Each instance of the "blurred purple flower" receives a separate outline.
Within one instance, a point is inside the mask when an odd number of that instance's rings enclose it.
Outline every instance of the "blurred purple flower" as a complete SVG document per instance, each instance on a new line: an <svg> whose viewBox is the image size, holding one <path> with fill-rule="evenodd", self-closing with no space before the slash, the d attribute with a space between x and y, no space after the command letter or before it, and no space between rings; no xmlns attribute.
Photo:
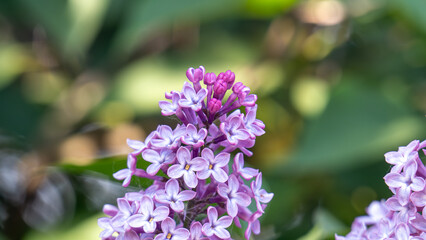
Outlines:
<svg viewBox="0 0 426 240"><path fill-rule="evenodd" d="M396 190L398 200L403 206L409 202L409 198L412 191L417 191L415 192L421 191L425 187L425 183L423 178L416 176L417 167L417 163L415 161L411 161L404 166L404 170L402 174L396 173L388 173L384 178L387 185L392 188L395 188Z"/></svg>

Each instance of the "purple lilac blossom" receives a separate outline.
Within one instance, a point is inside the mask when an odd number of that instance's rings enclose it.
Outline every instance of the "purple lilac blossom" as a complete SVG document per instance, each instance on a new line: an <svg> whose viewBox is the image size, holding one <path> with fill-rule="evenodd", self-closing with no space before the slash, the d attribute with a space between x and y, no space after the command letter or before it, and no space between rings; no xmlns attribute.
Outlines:
<svg viewBox="0 0 426 240"><path fill-rule="evenodd" d="M266 190L262 189L261 190L262 182L262 173L259 173L256 178L256 180L251 183L251 188L253 192L257 207L259 211L263 211L263 207L261 207L261 203L269 203L272 199L274 194L266 192Z"/></svg>
<svg viewBox="0 0 426 240"><path fill-rule="evenodd" d="M173 165L167 170L167 175L172 178L178 178L183 177L185 183L188 187L193 188L197 186L198 182L195 171L200 171L208 167L207 161L201 158L192 158L189 150L185 147L181 147L177 152L177 156L178 164Z"/></svg>
<svg viewBox="0 0 426 240"><path fill-rule="evenodd" d="M165 94L167 101L160 101L159 105L164 116L175 115L180 122L175 129L161 124L142 141L128 139L127 143L133 150L128 156L127 167L114 173L115 178L123 181L123 187L129 186L133 176L149 179L152 183L148 188L126 193L124 197L116 199L118 207L106 204L103 209L106 216L99 219L97 224L103 229L99 235L104 240L151 240L176 239L206 240L231 239L231 233L227 230L232 223L243 230L245 239L250 239L251 234L260 234L260 218L273 195L262 189L262 174L256 169L245 166L244 154L248 157L254 155L249 149L255 145L256 138L264 134L265 123L256 118L258 106L256 104L257 96L250 93L250 88L239 82L235 83L235 74L230 70L218 74L205 72L204 66L196 69L190 67L186 73L189 82L185 82L181 91L170 91ZM422 205L424 193L423 188L410 197L416 206ZM413 225L415 229L423 229L422 215L416 214ZM140 157L147 166L144 170L136 167ZM256 202L257 209L254 213L248 208L252 201ZM403 227L400 227L400 235L405 234ZM245 114L239 108L244 106ZM402 149L404 155L409 150Z"/></svg>
<svg viewBox="0 0 426 240"><path fill-rule="evenodd" d="M197 173L197 177L200 179L206 179L212 175L215 180L221 183L223 183L228 180L228 176L226 171L222 168L227 168L230 157L230 153L225 153L223 152L215 156L212 150L207 148L204 148L201 154L201 158L207 161L208 163L208 167Z"/></svg>
<svg viewBox="0 0 426 240"><path fill-rule="evenodd" d="M150 149L146 149L146 150L142 152L143 159L147 161L152 163L152 164L148 166L146 172L150 175L155 175L163 165L165 165L173 163L175 156L175 154L170 150L166 148L165 148L158 152L157 151Z"/></svg>
<svg viewBox="0 0 426 240"><path fill-rule="evenodd" d="M144 196L140 202L140 206L137 214L135 214L128 218L128 223L131 227L136 228L143 227L143 230L147 233L151 233L155 231L156 227L156 223L164 220L168 216L169 212L169 208L164 206L160 206L154 209L154 203L152 199L148 196Z"/></svg>
<svg viewBox="0 0 426 240"><path fill-rule="evenodd" d="M208 223L205 223L202 228L202 232L207 236L211 236L215 235L221 239L226 239L230 238L230 233L225 229L228 227L232 224L232 217L228 216L224 216L219 219L218 218L218 213L215 207L214 207L209 206L207 210L208 219Z"/></svg>
<svg viewBox="0 0 426 240"><path fill-rule="evenodd" d="M177 228L176 230L176 224L174 220L169 217L167 217L161 224L162 233L158 234L155 238L155 240L186 240L189 238L189 234L190 234L188 230L184 228Z"/></svg>
<svg viewBox="0 0 426 240"><path fill-rule="evenodd" d="M233 174L229 179L228 181L228 185L222 183L218 185L217 190L218 194L225 199L226 199L226 205L228 214L232 217L236 216L238 212L238 206L246 207L250 205L251 201L251 199L246 193L242 192L239 191L240 185L239 181L237 179Z"/></svg>
<svg viewBox="0 0 426 240"><path fill-rule="evenodd" d="M258 175L259 171L256 169L250 168L248 167L244 168L244 157L242 153L237 153L234 159L234 163L232 167L234 172L234 173L238 174L246 180L249 180Z"/></svg>
<svg viewBox="0 0 426 240"><path fill-rule="evenodd" d="M207 131L205 128L201 128L201 129L197 131L197 129L194 125L190 124L189 124L186 129L186 133L185 135L181 137L181 140L184 144L193 146L194 148L198 148L204 145L204 139L205 139L207 135Z"/></svg>
<svg viewBox="0 0 426 240"><path fill-rule="evenodd" d="M221 132L225 135L230 145L235 145L237 144L239 140L244 140L249 139L250 135L247 130L243 128L244 124L243 121L240 116L234 116L227 122L223 122L220 124L220 128Z"/></svg>
<svg viewBox="0 0 426 240"><path fill-rule="evenodd" d="M162 190L157 191L155 199L156 200L161 203L163 203L170 204L170 208L176 212L182 212L184 209L184 201L188 201L194 198L196 194L196 192L190 190L186 190L179 192L180 190L179 184L177 180L175 179L170 179L165 185L165 189L160 189Z"/></svg>
<svg viewBox="0 0 426 240"><path fill-rule="evenodd" d="M399 240L426 240L426 204L425 167L419 156L421 154L425 154L426 141L421 142L416 139L406 146L399 147L397 151L392 151L385 154L385 161L394 166L384 178L385 182L394 195L386 200L372 202L367 209L368 216L357 217L353 223L351 232L345 236L335 235L336 240L376 240L380 239Z"/></svg>
<svg viewBox="0 0 426 240"><path fill-rule="evenodd" d="M151 140L151 144L155 147L160 149L164 148L175 149L180 145L180 137L184 135L186 131L186 127L178 125L175 129L176 130L172 130L169 126L165 125L163 125L158 127L156 137Z"/></svg>
<svg viewBox="0 0 426 240"><path fill-rule="evenodd" d="M180 97L179 93L175 92L173 92L171 100L172 100L172 102L166 101L159 101L159 106L162 110L161 113L165 116L170 116L176 114L179 108L179 104L178 103L180 99Z"/></svg>

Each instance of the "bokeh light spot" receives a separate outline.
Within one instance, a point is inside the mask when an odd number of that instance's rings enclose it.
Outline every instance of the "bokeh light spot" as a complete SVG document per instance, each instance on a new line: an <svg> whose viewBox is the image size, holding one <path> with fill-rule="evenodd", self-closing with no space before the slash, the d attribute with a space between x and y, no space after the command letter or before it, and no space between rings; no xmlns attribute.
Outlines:
<svg viewBox="0 0 426 240"><path fill-rule="evenodd" d="M340 23L345 19L346 11L344 5L340 2L336 0L313 0L307 2L302 8L300 13L301 17L304 22L311 23L319 25L328 26L335 25Z"/></svg>
<svg viewBox="0 0 426 240"><path fill-rule="evenodd" d="M329 96L329 91L328 86L326 82L319 79L306 78L298 80L291 90L291 98L292 102L297 110L303 115L307 117L312 117L318 115L323 112L327 104Z"/></svg>

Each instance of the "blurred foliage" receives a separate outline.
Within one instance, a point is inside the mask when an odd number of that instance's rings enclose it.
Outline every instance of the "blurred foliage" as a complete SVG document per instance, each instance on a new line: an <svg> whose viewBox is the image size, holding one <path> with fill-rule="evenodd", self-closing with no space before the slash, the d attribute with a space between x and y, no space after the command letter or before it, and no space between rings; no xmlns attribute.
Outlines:
<svg viewBox="0 0 426 240"><path fill-rule="evenodd" d="M378 0L304 0L242 0L232 1L154 0L132 1L96 0L38 0L0 1L0 182L0 239L94 239L100 231L95 222L104 203L112 203L126 192L146 187L150 182L134 179L129 189L124 189L110 175L126 166L125 156L130 150L126 145L126 138L142 139L159 124L177 125L177 119L161 117L157 104L166 91L180 89L188 67L201 65L216 73L230 69L259 96L258 118L266 123L266 134L258 139L253 156L247 163L264 171L265 186L276 195L262 218L262 233L253 239L332 239L335 232L346 233L354 217L362 214L370 201L388 197L389 193L382 179L390 167L384 163L383 154L416 139L425 139L426 87L426 3L421 0L390 1Z"/></svg>

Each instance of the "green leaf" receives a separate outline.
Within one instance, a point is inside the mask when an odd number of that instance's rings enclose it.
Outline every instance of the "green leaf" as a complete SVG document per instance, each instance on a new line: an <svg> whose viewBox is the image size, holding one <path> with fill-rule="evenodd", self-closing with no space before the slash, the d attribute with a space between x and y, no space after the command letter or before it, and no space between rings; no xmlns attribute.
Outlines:
<svg viewBox="0 0 426 240"><path fill-rule="evenodd" d="M383 154L404 144L408 144L412 139L422 137L418 135L425 130L422 120L411 113L408 108L402 107L389 100L372 89L363 87L353 81L345 81L332 92L330 101L323 114L307 122L297 149L288 159L287 164L275 172L282 175L282 171L291 174L307 173L317 171L327 172L348 168L366 163L372 159L383 162Z"/></svg>
<svg viewBox="0 0 426 240"><path fill-rule="evenodd" d="M59 229L47 232L42 232L44 233L33 231L24 238L26 240L54 240L59 239L64 240L87 239L99 239L99 234L102 230L97 224L97 219L105 216L103 214L97 215L92 217L88 218L76 225L68 228L63 229Z"/></svg>
<svg viewBox="0 0 426 240"><path fill-rule="evenodd" d="M18 0L25 10L29 24L38 23L45 29L49 37L53 39L55 43L61 50L65 58L69 57L74 58L84 56L88 48L99 30L107 8L109 3L109 0L71 0L67 1L45 0L36 1L26 0Z"/></svg>
<svg viewBox="0 0 426 240"><path fill-rule="evenodd" d="M117 57L122 57L132 51L138 43L144 42L151 34L158 30L173 26L177 20L184 22L188 22L223 16L238 9L243 4L243 0L226 1L228 0L217 0L213 1L207 0L182 0L178 1L172 0L148 0L144 1L133 1L132 4L129 4L122 27L115 40L112 56Z"/></svg>
<svg viewBox="0 0 426 240"><path fill-rule="evenodd" d="M305 235L298 239L301 240L318 240L322 239L331 238L336 233L346 230L346 227L337 219L327 211L324 209L319 208L315 212L313 216L314 227Z"/></svg>
<svg viewBox="0 0 426 240"><path fill-rule="evenodd" d="M75 175L98 174L104 175L110 179L115 180L112 174L122 169L127 168L127 156L113 156L109 157L97 159L94 163L88 165L82 166L70 164L61 164L56 167L68 173ZM132 182L131 180L130 186L140 187L145 188L152 184L152 180L150 179L136 177L132 177ZM137 163L137 168L146 170L150 163L146 161L139 157Z"/></svg>
<svg viewBox="0 0 426 240"><path fill-rule="evenodd" d="M97 159L91 164L83 166L70 164L62 164L58 165L59 168L67 172L75 174L81 174L87 172L93 172L102 174L108 176L112 179L112 174L116 172L121 169L127 168L127 160L126 156L112 156L114 157L109 157ZM140 162L142 161L138 161L138 163Z"/></svg>
<svg viewBox="0 0 426 240"><path fill-rule="evenodd" d="M397 0L392 0L389 5L390 9L395 12L397 13L419 30L423 32L423 34L426 34L426 14L424 14L424 9L426 9L426 2L422 0L407 0L403 1ZM401 21L401 18L396 19Z"/></svg>

